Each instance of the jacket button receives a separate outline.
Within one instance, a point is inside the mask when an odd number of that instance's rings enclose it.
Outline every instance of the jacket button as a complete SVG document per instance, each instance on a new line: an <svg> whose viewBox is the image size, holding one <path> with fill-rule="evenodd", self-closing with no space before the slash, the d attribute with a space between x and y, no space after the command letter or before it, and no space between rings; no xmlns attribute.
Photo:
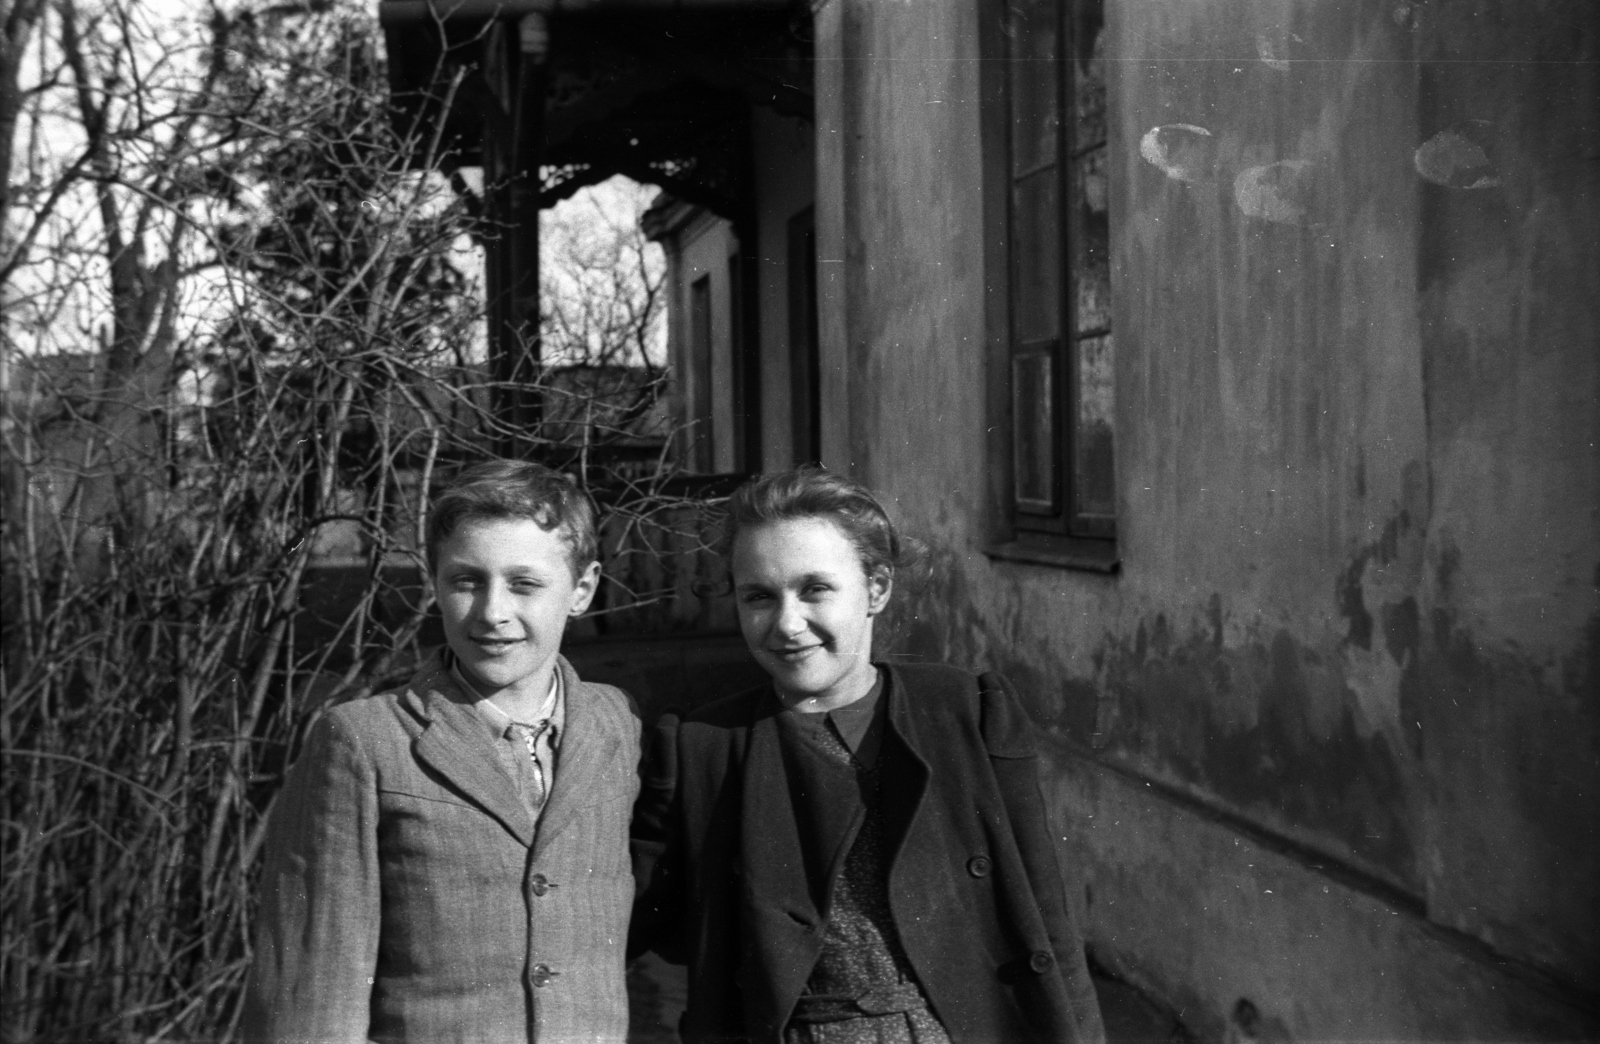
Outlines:
<svg viewBox="0 0 1600 1044"><path fill-rule="evenodd" d="M556 883L548 880L542 873L536 873L529 878L531 891L537 896L545 896L549 890L557 887Z"/></svg>
<svg viewBox="0 0 1600 1044"><path fill-rule="evenodd" d="M978 855L971 858L967 864L968 871L974 878L982 878L988 876L992 869L992 863L989 857L982 855Z"/></svg>
<svg viewBox="0 0 1600 1044"><path fill-rule="evenodd" d="M1033 972L1042 974L1050 969L1054 963L1054 958L1052 954L1046 951L1035 951L1030 955L1029 966Z"/></svg>
<svg viewBox="0 0 1600 1044"><path fill-rule="evenodd" d="M560 973L553 970L546 964L540 963L533 967L531 975L532 984L536 987L544 987L550 984L551 980Z"/></svg>

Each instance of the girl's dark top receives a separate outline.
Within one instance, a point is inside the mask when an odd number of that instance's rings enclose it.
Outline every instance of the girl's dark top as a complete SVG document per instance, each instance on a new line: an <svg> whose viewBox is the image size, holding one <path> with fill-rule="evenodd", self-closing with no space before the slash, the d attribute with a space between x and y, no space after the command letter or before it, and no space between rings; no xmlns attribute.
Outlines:
<svg viewBox="0 0 1600 1044"><path fill-rule="evenodd" d="M867 1010L877 1011L871 1036L844 1040L1062 1042L1103 1041L1100 1018L1039 783L1037 733L1006 681L935 664L886 667L887 683L853 753L851 714L838 712L808 722L783 708L770 685L704 706L686 718L664 715L652 738L634 823L635 869L640 885L629 949L653 949L688 967L688 1003L679 1029L686 1044L751 1040L760 1044L830 1044Z"/></svg>
<svg viewBox="0 0 1600 1044"><path fill-rule="evenodd" d="M814 758L854 786L838 788L849 795L854 831L845 841L849 853L827 899L823 946L785 1033L786 1044L947 1044L949 1038L928 1006L896 931L888 897L888 856L881 796L882 773L888 768L880 758L886 701L881 699L882 675L867 695L842 709L823 713L786 712L780 719L786 756Z"/></svg>

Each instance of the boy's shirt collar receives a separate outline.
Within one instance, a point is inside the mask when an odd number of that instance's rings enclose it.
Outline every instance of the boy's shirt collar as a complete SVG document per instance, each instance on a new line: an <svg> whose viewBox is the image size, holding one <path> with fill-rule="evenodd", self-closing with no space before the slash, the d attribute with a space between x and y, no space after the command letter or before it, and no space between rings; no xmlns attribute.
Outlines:
<svg viewBox="0 0 1600 1044"><path fill-rule="evenodd" d="M565 705L565 687L562 670L558 661L552 673L551 686L539 711L530 722L518 722L490 699L481 693L460 668L458 659L451 653L447 656L449 672L452 678L470 700L473 708L489 726L496 737L504 736L510 725L517 724L532 726L543 720L548 720L550 727L549 741L552 748L558 747L564 731Z"/></svg>

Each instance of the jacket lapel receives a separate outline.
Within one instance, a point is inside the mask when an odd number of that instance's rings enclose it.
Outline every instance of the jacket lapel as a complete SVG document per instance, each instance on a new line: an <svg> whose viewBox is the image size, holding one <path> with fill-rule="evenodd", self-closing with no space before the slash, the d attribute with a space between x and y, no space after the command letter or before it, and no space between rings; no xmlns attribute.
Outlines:
<svg viewBox="0 0 1600 1044"><path fill-rule="evenodd" d="M576 819L580 810L605 796L601 783L616 776L611 764L621 744L620 731L607 721L608 709L585 692L586 687L563 656L557 658L557 668L561 673L565 701L563 733L560 737L553 783L540 817L537 829L536 852L542 850Z"/></svg>
<svg viewBox="0 0 1600 1044"><path fill-rule="evenodd" d="M525 846L534 843L534 823L518 794L515 782L506 774L491 746L487 727L437 656L429 666L415 678L406 696L414 711L427 722L424 731L413 743L415 756L465 796L495 818Z"/></svg>
<svg viewBox="0 0 1600 1044"><path fill-rule="evenodd" d="M733 948L748 1026L754 1039L777 1039L805 985L822 943L822 923L808 883L806 846L802 842L798 795L793 795L780 732L777 700L769 688L748 731L749 740L743 767L739 868L743 876L744 892L738 913L745 926Z"/></svg>
<svg viewBox="0 0 1600 1044"><path fill-rule="evenodd" d="M827 910L832 886L865 813L854 769L834 761L810 739L800 734L801 725L786 713L776 719L789 796L792 804L800 847L806 862L806 877L811 887L811 899L817 910Z"/></svg>
<svg viewBox="0 0 1600 1044"><path fill-rule="evenodd" d="M921 710L914 696L907 693L903 674L890 665L884 698L888 700L887 733L881 755L882 802L883 824L891 874L928 789L931 770L923 755L917 724Z"/></svg>

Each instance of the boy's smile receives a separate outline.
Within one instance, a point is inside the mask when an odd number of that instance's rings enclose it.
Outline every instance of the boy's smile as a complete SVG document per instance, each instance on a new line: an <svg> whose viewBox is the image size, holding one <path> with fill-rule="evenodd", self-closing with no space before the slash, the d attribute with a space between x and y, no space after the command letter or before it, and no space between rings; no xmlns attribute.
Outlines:
<svg viewBox="0 0 1600 1044"><path fill-rule="evenodd" d="M532 519L493 519L466 522L439 544L433 581L447 639L465 676L485 695L515 718L519 707L537 708L545 698L567 620L587 609L598 585L599 565L593 561L574 578L568 545L561 532L546 530Z"/></svg>

